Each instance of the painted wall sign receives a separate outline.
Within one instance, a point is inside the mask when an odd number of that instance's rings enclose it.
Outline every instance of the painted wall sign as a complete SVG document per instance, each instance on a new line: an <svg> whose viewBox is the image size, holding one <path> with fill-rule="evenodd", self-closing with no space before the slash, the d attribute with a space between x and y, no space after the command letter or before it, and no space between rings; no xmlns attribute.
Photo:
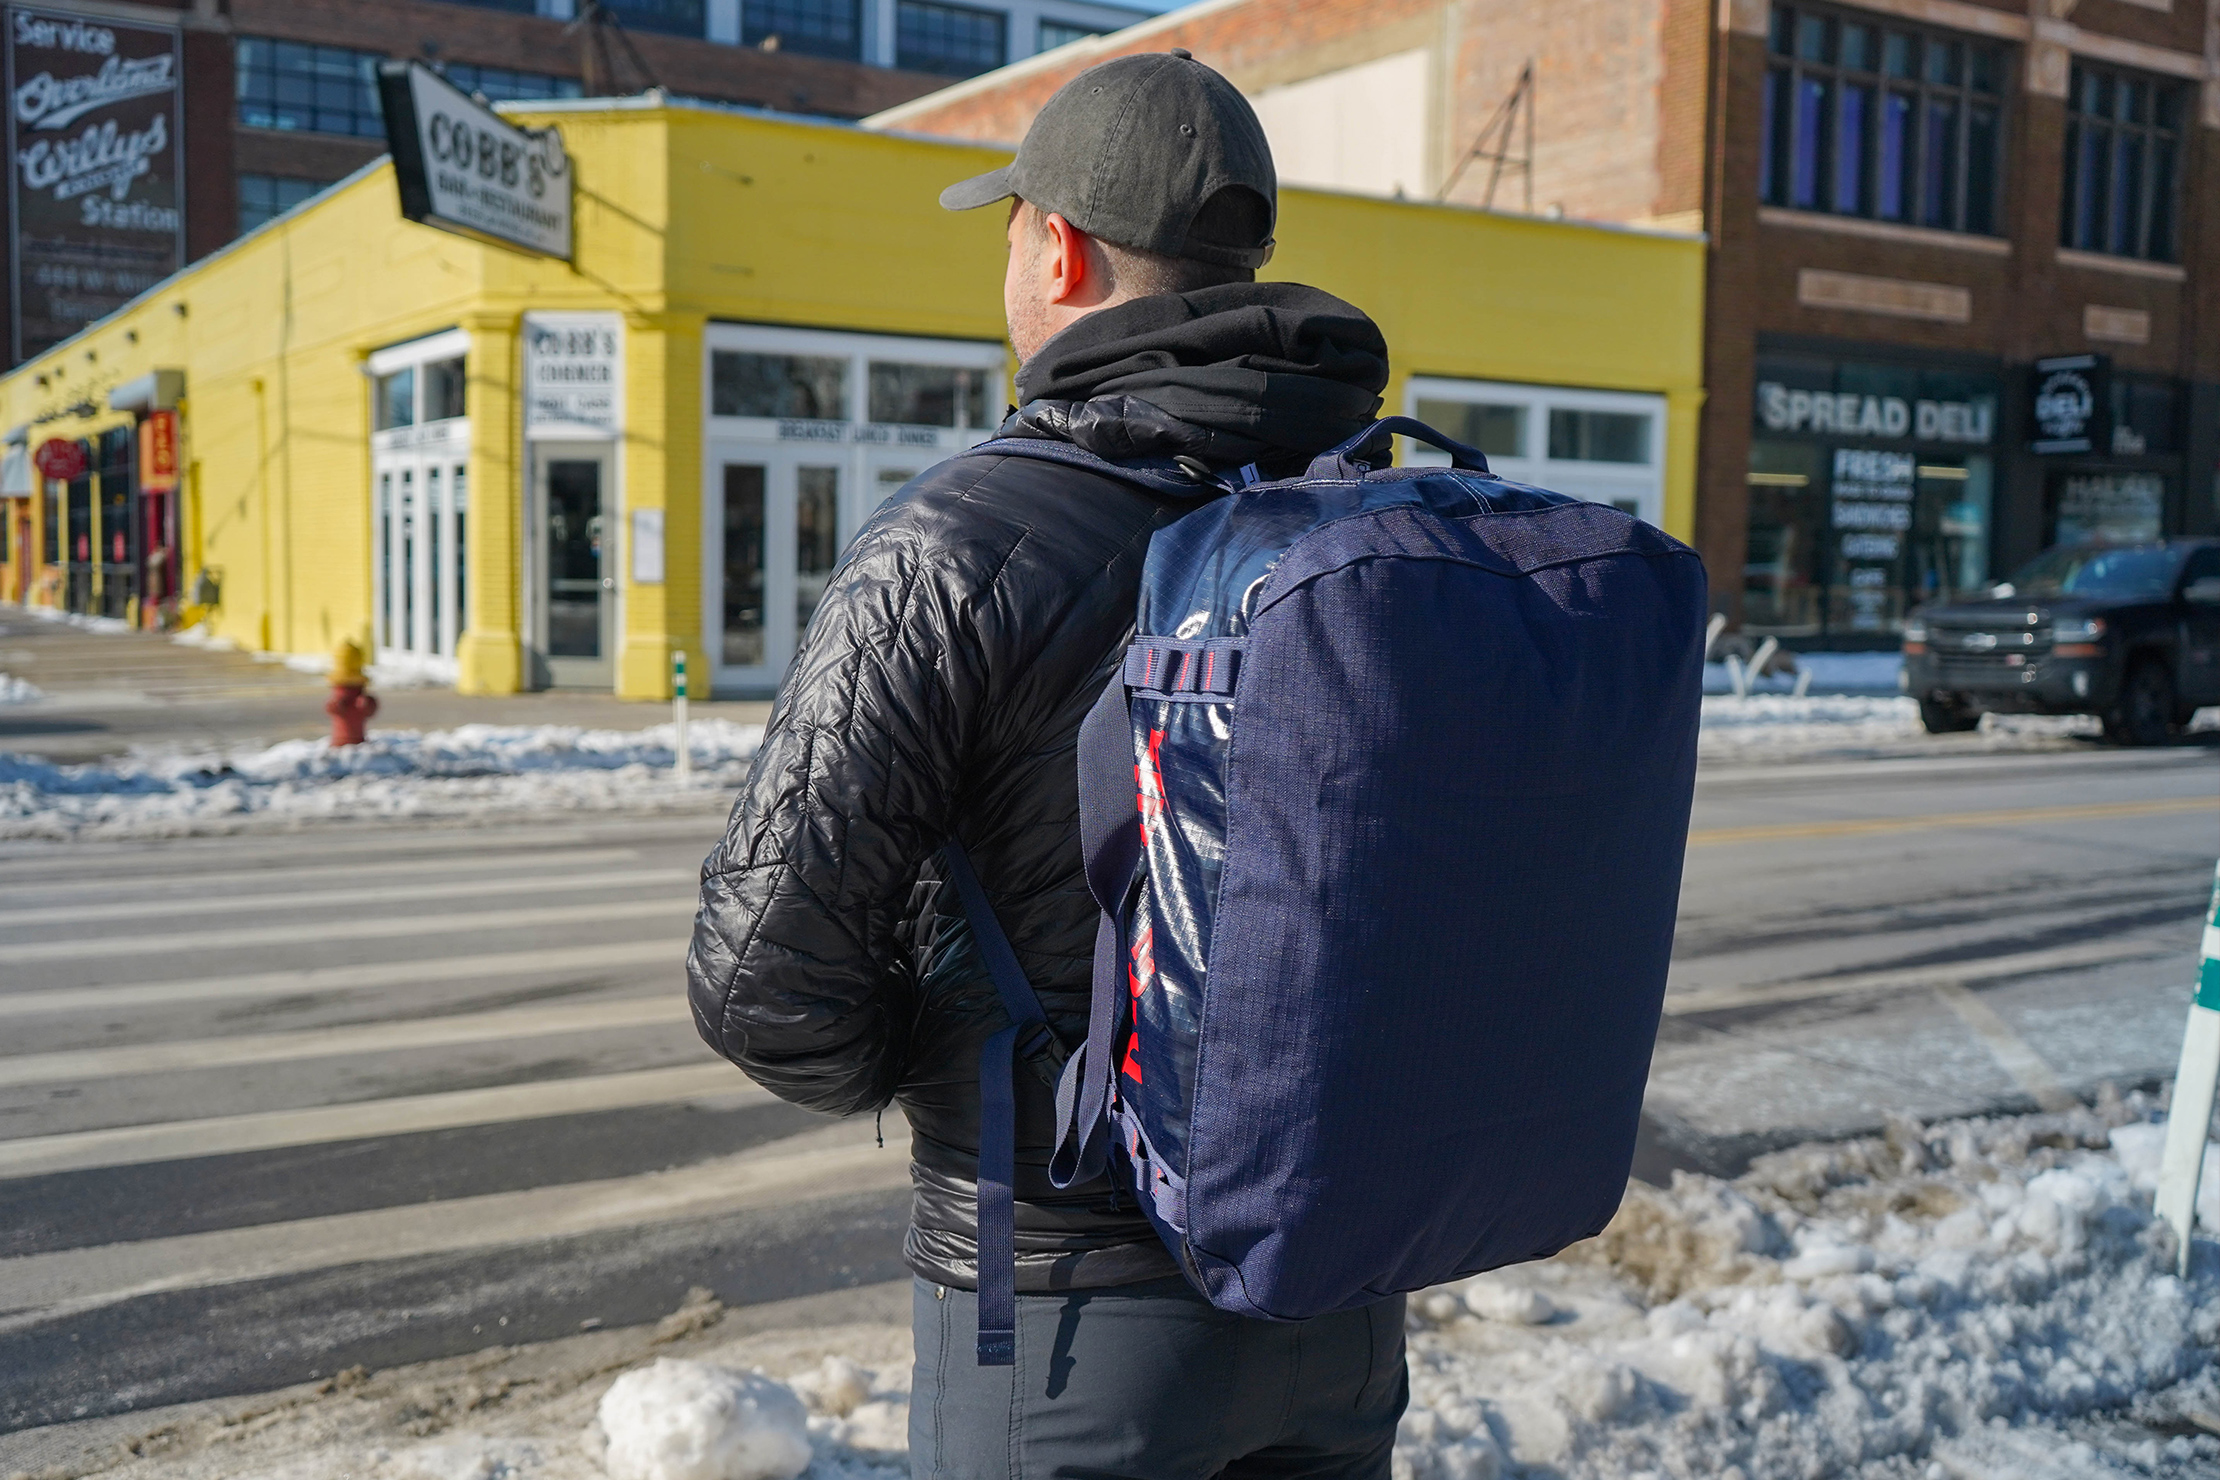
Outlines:
<svg viewBox="0 0 2220 1480"><path fill-rule="evenodd" d="M2030 449L2037 454L2079 454L2110 446L2110 368L2108 358L2090 353L2037 360L2034 367L2032 421L2036 434Z"/></svg>
<svg viewBox="0 0 2220 1480"><path fill-rule="evenodd" d="M140 458L139 483L142 493L165 493L175 490L179 480L178 418L175 411L159 410L150 413L139 423L138 442Z"/></svg>
<svg viewBox="0 0 2220 1480"><path fill-rule="evenodd" d="M573 250L572 178L569 159L556 129L526 130L512 124L420 62L381 62L378 83L404 218L538 255L569 260Z"/></svg>
<svg viewBox="0 0 2220 1480"><path fill-rule="evenodd" d="M6 13L7 136L14 241L11 256L12 350L17 361L40 352L143 293L184 264L184 196L180 33L175 29L16 8Z"/></svg>
<svg viewBox="0 0 2220 1480"><path fill-rule="evenodd" d="M581 313L526 314L524 328L525 426L528 437L612 438L622 430L622 324L619 314Z"/></svg>
<svg viewBox="0 0 2220 1480"><path fill-rule="evenodd" d="M1757 387L1756 404L1758 424L1767 431L1986 446L1994 436L1994 403L1987 401L1910 400L1900 397L1792 388L1775 382L1764 382Z"/></svg>

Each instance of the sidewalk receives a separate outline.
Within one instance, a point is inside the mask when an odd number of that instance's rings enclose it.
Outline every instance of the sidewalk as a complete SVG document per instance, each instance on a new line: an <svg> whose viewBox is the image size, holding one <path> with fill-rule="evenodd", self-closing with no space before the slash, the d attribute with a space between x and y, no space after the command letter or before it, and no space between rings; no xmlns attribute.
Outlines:
<svg viewBox="0 0 2220 1480"><path fill-rule="evenodd" d="M0 604L0 750L68 764L110 758L149 746L219 749L258 742L313 738L330 733L323 706L330 690L323 679L253 655L188 647L163 635L128 631L95 631ZM372 729L448 730L466 723L515 726L572 725L598 729L635 730L669 721L668 705L619 700L603 692L555 691L507 696L468 696L443 688L382 688L372 681L381 708ZM769 702L695 700L690 707L693 717L759 725L769 713ZM38 691L39 698L19 698L23 683Z"/></svg>

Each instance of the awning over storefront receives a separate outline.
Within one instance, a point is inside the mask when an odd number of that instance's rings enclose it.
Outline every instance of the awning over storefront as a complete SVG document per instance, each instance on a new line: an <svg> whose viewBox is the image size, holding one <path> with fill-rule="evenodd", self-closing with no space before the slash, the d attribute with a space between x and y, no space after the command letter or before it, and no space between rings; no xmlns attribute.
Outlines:
<svg viewBox="0 0 2220 1480"><path fill-rule="evenodd" d="M179 369L157 369L116 386L108 392L109 409L117 411L145 412L176 409L184 393L185 373Z"/></svg>
<svg viewBox="0 0 2220 1480"><path fill-rule="evenodd" d="M29 497L37 490L28 448L28 426L11 430L6 439L4 457L0 457L0 497Z"/></svg>

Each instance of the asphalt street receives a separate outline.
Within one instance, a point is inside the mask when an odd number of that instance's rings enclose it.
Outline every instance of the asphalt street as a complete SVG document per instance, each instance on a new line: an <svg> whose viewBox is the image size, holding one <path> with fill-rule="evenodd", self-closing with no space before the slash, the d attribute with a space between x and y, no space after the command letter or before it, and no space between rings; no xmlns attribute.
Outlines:
<svg viewBox="0 0 2220 1480"><path fill-rule="evenodd" d="M772 1101L699 1045L679 985L694 871L721 819L708 813L642 820L336 828L173 842L0 845L0 1397L0 1432L238 1392L661 1317L696 1284L741 1307L897 1278L908 1183L901 1126L829 1121ZM1710 769L1700 783L1676 957L1639 1171L1656 1180L1681 1165L1731 1172L1768 1146L1875 1127L1890 1112L1937 1116L2030 1106L2161 1079L2172 1069L2220 834L2220 754L2202 747L2130 754L2093 748L2070 753Z"/></svg>

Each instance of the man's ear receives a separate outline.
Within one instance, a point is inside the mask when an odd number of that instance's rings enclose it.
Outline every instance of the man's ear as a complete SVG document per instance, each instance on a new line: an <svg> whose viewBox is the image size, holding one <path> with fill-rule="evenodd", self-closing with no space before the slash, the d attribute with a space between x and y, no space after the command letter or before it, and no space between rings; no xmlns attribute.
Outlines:
<svg viewBox="0 0 2220 1480"><path fill-rule="evenodd" d="M1045 264L1049 271L1048 298L1051 303L1068 303L1080 296L1089 283L1088 237L1058 214L1049 212L1042 221L1049 238Z"/></svg>

